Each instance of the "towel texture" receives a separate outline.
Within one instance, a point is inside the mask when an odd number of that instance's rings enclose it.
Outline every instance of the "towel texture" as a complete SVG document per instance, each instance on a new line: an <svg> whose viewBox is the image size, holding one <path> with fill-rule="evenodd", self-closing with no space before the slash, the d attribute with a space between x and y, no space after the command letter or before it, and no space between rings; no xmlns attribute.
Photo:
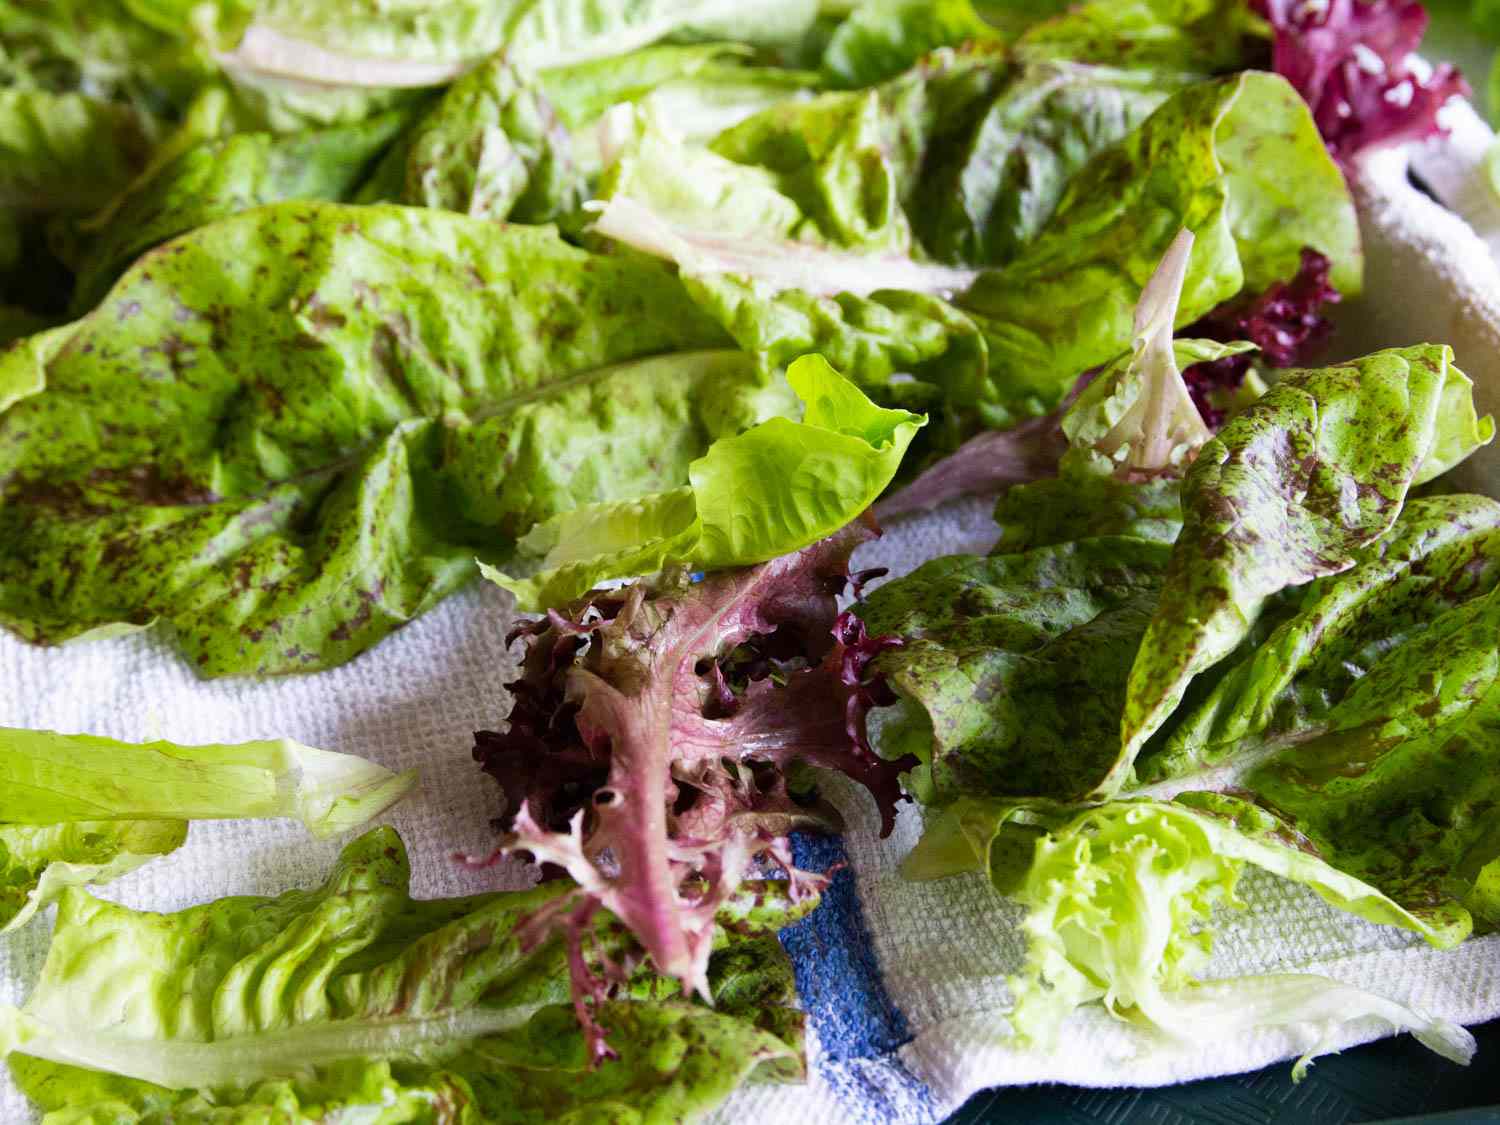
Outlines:
<svg viewBox="0 0 1500 1125"><path fill-rule="evenodd" d="M755 1086L738 1093L718 1114L721 1121L932 1122L980 1088L994 1084L1064 1081L1083 1085L1160 1084L1254 1068L1296 1054L1307 1042L1295 1031L1268 1031L1208 1044L1163 1043L1094 1011L1075 1016L1054 1053L1017 1052L1003 1038L1009 1001L1004 980L1022 956L1016 911L976 876L915 885L899 879L896 865L920 833L920 813L907 805L891 838L879 841L874 805L850 787L834 791L851 828L844 840L802 841L801 865L819 868L847 859L822 908L786 935L813 1028L814 1079L802 1087ZM469 758L472 731L503 721L514 663L504 644L510 603L499 591L475 585L344 668L298 680L202 682L150 633L59 649L37 649L0 635L0 725L90 732L119 738L211 742L282 736L422 772L422 789L389 816L409 844L418 895L448 895L525 882L518 866L472 872L448 858L456 851L487 851L497 797ZM1356 185L1369 261L1366 296L1343 307L1337 347L1348 353L1424 340L1450 343L1479 386L1482 407L1500 413L1500 274L1489 248L1500 248L1500 208L1479 176L1488 130L1471 113L1460 114L1451 140L1416 151L1381 153L1364 167ZM1298 969L1323 973L1452 1019L1471 1023L1500 1015L1500 938L1476 939L1440 954L1399 933L1340 914L1300 888L1266 876L1245 881L1247 909L1223 919L1211 976ZM101 892L135 906L165 911L233 893L272 893L321 881L340 844L314 841L289 822L195 824L186 847ZM983 550L994 535L985 503L963 502L898 524L857 558L859 566L888 565L898 574L938 554ZM51 924L44 920L0 943L0 1003L20 1003L41 967ZM1500 451L1491 448L1465 470L1467 486L1500 495ZM33 1120L13 1085L0 1074L0 1122ZM1348 1028L1345 1044L1376 1037L1387 1029L1373 1023ZM1419 177L1452 211L1415 189L1407 177L1408 154Z"/></svg>

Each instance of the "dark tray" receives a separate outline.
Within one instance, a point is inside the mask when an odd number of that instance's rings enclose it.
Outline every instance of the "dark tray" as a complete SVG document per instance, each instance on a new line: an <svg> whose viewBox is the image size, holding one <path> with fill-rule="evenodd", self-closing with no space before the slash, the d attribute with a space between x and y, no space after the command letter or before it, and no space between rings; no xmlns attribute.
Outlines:
<svg viewBox="0 0 1500 1125"><path fill-rule="evenodd" d="M1054 1085L1006 1088L978 1093L949 1119L948 1125L992 1125L1015 1122L1063 1125L1337 1125L1360 1122L1416 1122L1446 1125L1470 1121L1500 1123L1500 1020L1473 1029L1480 1049L1471 1067L1463 1068L1443 1060L1405 1035L1320 1058L1299 1085L1291 1081L1291 1064L1287 1061L1253 1073L1154 1089L1097 1090Z"/></svg>

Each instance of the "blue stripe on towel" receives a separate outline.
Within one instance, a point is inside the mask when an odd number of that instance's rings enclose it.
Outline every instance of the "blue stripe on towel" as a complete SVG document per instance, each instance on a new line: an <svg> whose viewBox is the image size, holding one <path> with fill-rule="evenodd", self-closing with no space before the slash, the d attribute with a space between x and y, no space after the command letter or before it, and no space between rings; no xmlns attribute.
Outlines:
<svg viewBox="0 0 1500 1125"><path fill-rule="evenodd" d="M888 996L867 929L852 872L846 865L835 874L818 907L808 917L781 931L781 940L792 961L799 994L816 1023L822 1049L829 1058L839 1061L884 1055L912 1039L904 1016ZM794 863L804 871L823 872L837 863L848 863L842 838L797 833L792 838Z"/></svg>
<svg viewBox="0 0 1500 1125"><path fill-rule="evenodd" d="M846 864L834 876L818 908L801 921L783 930L780 935L793 967L799 995L815 1029L822 1053L821 1073L846 1104L853 1102L867 1112L857 1116L879 1121L932 1120L930 1094L892 1053L913 1038L904 1015L888 995L865 920L852 871ZM794 863L801 869L818 872L848 861L842 838L797 833L792 838Z"/></svg>

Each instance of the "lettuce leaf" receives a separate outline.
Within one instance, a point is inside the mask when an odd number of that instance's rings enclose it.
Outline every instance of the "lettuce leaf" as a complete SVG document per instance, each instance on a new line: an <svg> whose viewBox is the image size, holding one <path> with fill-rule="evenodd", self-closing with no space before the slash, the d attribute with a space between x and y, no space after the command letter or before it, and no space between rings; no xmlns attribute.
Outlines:
<svg viewBox="0 0 1500 1125"><path fill-rule="evenodd" d="M70 92L0 88L0 209L16 209L23 212L84 211L103 205L142 168L150 144L138 118L129 108Z"/></svg>
<svg viewBox="0 0 1500 1125"><path fill-rule="evenodd" d="M186 839L189 825L184 819L100 821L82 820L48 824L0 824L0 935L21 928L50 903L56 901L67 887L106 884L158 857L175 851Z"/></svg>
<svg viewBox="0 0 1500 1125"><path fill-rule="evenodd" d="M1174 95L1135 131L1089 163L1071 182L1046 225L1014 260L984 274L957 303L985 328L992 380L1012 399L1032 399L1045 408L1060 399L1080 372L1116 357L1131 339L1130 319L1136 296L1183 226L1197 234L1175 323L1184 326L1245 289L1256 292L1296 274L1305 245L1324 253L1334 265L1333 284L1352 295L1360 288L1361 254L1353 204L1340 174L1322 146L1304 103L1282 78L1249 71L1225 80L1192 85ZM1281 155L1268 160L1268 147Z"/></svg>
<svg viewBox="0 0 1500 1125"><path fill-rule="evenodd" d="M914 762L883 761L868 747L864 714L887 696L868 664L893 641L870 637L857 621L837 611L837 595L849 580L848 557L873 531L856 523L833 537L754 568L714 573L695 583L679 571L658 582L594 592L513 633L526 644L522 678L509 687L516 702L504 731L478 734L474 755L505 790L503 849L562 867L578 887L549 917L551 926L564 928L602 908L614 912L640 942L657 971L706 996L713 916L760 861L785 870L792 895L824 885L824 876L794 869L787 834L796 827L837 827L837 814L825 805L796 799L794 766L843 771L875 796L888 832L900 792L895 779ZM593 988L588 973L575 972L575 989Z"/></svg>
<svg viewBox="0 0 1500 1125"><path fill-rule="evenodd" d="M1183 481L1184 528L1176 543L1161 600L1133 667L1122 723L1121 771L1128 769L1143 744L1177 706L1192 678L1229 654L1251 630L1267 599L1281 590L1353 567L1359 551L1384 536L1395 523L1410 488L1451 467L1457 450L1465 455L1493 438L1493 423L1474 414L1471 382L1451 364L1450 348L1425 345L1385 351L1335 367L1289 373L1260 399L1236 416L1201 451ZM1100 794L1115 792L1125 777L1122 771L1100 785Z"/></svg>
<svg viewBox="0 0 1500 1125"><path fill-rule="evenodd" d="M910 442L926 419L908 412L878 408L818 356L796 360L787 371L788 383L806 407L801 422L775 417L736 436L721 438L688 467L689 487L632 501L582 507L538 525L520 542L521 560L541 567L539 573L520 579L486 566L485 575L516 596L518 609L535 612L572 601L605 580L655 572L674 562L699 571L749 565L794 552L839 530L862 514L892 479Z"/></svg>
<svg viewBox="0 0 1500 1125"><path fill-rule="evenodd" d="M934 560L873 592L858 610L871 634L899 636L904 644L880 657L877 666L898 696L921 711L916 727L886 745L916 753L925 763L912 782L925 804L942 805L973 794L1081 800L1114 768L1119 752L1117 726L1131 662L1159 593L1170 550L1168 545L1129 537L1099 537L991 557L953 556Z"/></svg>
<svg viewBox="0 0 1500 1125"><path fill-rule="evenodd" d="M544 228L505 226L434 210L290 203L255 209L196 230L145 255L87 317L0 352L0 402L18 398L0 417L0 622L34 641L57 642L108 625L170 621L178 643L204 675L314 670L349 659L459 586L473 573L473 557L501 563L531 526L582 505L654 494L687 483L689 465L717 439L789 410L789 396L756 371L752 358L714 349L729 342L668 271L648 260L585 254Z"/></svg>
<svg viewBox="0 0 1500 1125"><path fill-rule="evenodd" d="M364 181L377 157L389 145L405 122L404 114L392 113L351 125L279 136L262 132L245 132L189 144L181 155L160 164L111 201L105 212L86 223L78 234L76 280L71 306L79 316L98 305L121 274L145 251L180 235L257 206L290 200L347 200Z"/></svg>
<svg viewBox="0 0 1500 1125"><path fill-rule="evenodd" d="M1208 74L1245 67L1253 55L1248 49L1265 29L1240 0L1088 0L1027 28L1016 41L1015 51L1023 60L1062 59L1116 66Z"/></svg>
<svg viewBox="0 0 1500 1125"><path fill-rule="evenodd" d="M938 859L953 867L965 844L975 848L969 858L1026 906L1027 961L1011 983L1016 999L1010 1022L1023 1041L1048 1046L1071 1010L1101 1000L1112 1013L1182 1039L1266 1026L1310 1024L1314 1035L1292 1072L1298 1078L1342 1024L1376 1015L1451 1060L1467 1064L1476 1048L1472 1037L1460 1027L1360 989L1309 974L1278 974L1201 981L1212 943L1211 918L1215 907L1241 905L1234 893L1243 867L1248 862L1309 886L1334 905L1372 921L1409 928L1444 947L1463 935L1434 929L1358 879L1306 852L1273 815L1235 798L1197 795L1192 804L1122 801L1075 813L1065 809L969 804L945 856L915 856L915 874L923 874L923 860Z"/></svg>
<svg viewBox="0 0 1500 1125"><path fill-rule="evenodd" d="M970 0L864 0L836 27L824 50L820 69L834 84L854 88L869 86L900 74L933 49L946 46L957 47L969 42L998 41L1000 33L975 10Z"/></svg>
<svg viewBox="0 0 1500 1125"><path fill-rule="evenodd" d="M503 47L511 62L533 70L577 64L626 53L674 35L740 41L769 47L794 41L808 29L817 11L813 0L752 0L748 3L719 0L602 0L582 5L564 0L469 0L439 5L402 6L373 15L338 4L273 0L255 7L254 17L229 50L219 52L217 63L239 84L259 89L273 108L279 98L289 97L293 113L366 109L361 92L445 86Z"/></svg>
<svg viewBox="0 0 1500 1125"><path fill-rule="evenodd" d="M453 1106L453 1121L583 1121L629 1110L649 1116L693 1116L714 1106L752 1070L798 1064L802 1034L785 959L770 933L809 906L789 906L773 884L754 884L760 906L747 895L725 905L712 974L726 1001L716 1010L665 998L662 981L631 967L591 1007L619 1057L595 1067L568 999L568 962L573 955L627 960L628 941L604 914L577 935L578 947L528 933L528 920L567 891L555 882L531 891L422 902L408 897L409 868L400 837L383 827L349 844L325 885L272 898L233 897L168 915L143 913L67 891L40 982L22 1011L0 1012L0 1040L20 1085L41 1107L54 1113L197 1122L267 1112L297 1120L338 1116L414 1122L428 1117L434 1104Z"/></svg>
<svg viewBox="0 0 1500 1125"><path fill-rule="evenodd" d="M330 836L369 821L403 796L415 784L415 773L395 774L361 758L314 749L286 740L227 745L182 746L164 742L137 745L100 737L4 728L0 733L0 932L20 927L68 886L107 882L182 844L189 819L294 816L316 836Z"/></svg>

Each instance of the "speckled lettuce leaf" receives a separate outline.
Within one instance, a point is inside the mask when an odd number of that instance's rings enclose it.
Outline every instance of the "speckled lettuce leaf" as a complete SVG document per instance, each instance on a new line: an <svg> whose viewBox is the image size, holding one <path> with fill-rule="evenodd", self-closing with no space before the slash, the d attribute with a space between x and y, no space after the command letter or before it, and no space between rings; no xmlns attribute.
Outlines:
<svg viewBox="0 0 1500 1125"><path fill-rule="evenodd" d="M1001 34L976 11L970 0L864 0L836 28L823 52L821 70L832 82L845 87L865 87L900 74L933 49L946 46L959 46L969 42L999 42Z"/></svg>
<svg viewBox="0 0 1500 1125"><path fill-rule="evenodd" d="M1044 229L1071 182L1100 153L1130 133L1191 76L1150 70L1135 71L1057 60L1017 68L995 96L982 100L969 111L933 124L943 132L943 143L934 145L908 195L907 208L922 246L941 262L999 266L1013 259Z"/></svg>
<svg viewBox="0 0 1500 1125"><path fill-rule="evenodd" d="M605 580L652 573L673 562L704 570L751 565L794 552L834 533L864 513L894 476L924 416L878 407L817 355L795 360L786 378L804 408L800 422L779 416L714 444L687 468L690 486L634 501L584 507L538 525L521 543L522 559L541 567L537 574L520 579L487 567L485 576L516 595L519 609L537 611L571 602Z"/></svg>
<svg viewBox="0 0 1500 1125"><path fill-rule="evenodd" d="M715 440L782 412L784 398L734 352L684 352L729 343L666 268L644 259L595 256L566 245L548 228L500 225L434 210L299 203L262 207L196 230L145 255L86 318L0 353L0 388L29 394L0 415L0 622L34 641L58 642L106 625L164 620L193 664L205 675L312 670L345 661L433 604L473 575L473 558L499 563L534 524L581 505L649 495L687 483L687 466Z"/></svg>
<svg viewBox="0 0 1500 1125"><path fill-rule="evenodd" d="M1119 752L1118 721L1131 662L1156 602L1170 550L1166 544L1126 537L1084 538L1022 553L987 557L955 556L935 560L871 593L859 610L871 635L897 635L904 644L880 656L877 667L909 708L906 728L884 746L885 754L910 750L924 760L912 783L925 804L940 805L974 794L1080 800L1114 769Z"/></svg>
<svg viewBox="0 0 1500 1125"><path fill-rule="evenodd" d="M992 380L1014 398L1047 407L1059 400L1082 370L1113 359L1128 346L1135 298L1183 226L1197 235L1175 324L1187 324L1245 288L1256 292L1296 274L1303 246L1315 247L1333 262L1333 283L1345 294L1359 291L1362 259L1354 207L1343 179L1322 144L1305 104L1288 83L1275 75L1247 72L1227 79L1188 86L1160 106L1138 129L1092 160L1072 179L1048 222L1019 255L1001 268L987 271L958 303L986 327Z"/></svg>
<svg viewBox="0 0 1500 1125"><path fill-rule="evenodd" d="M1472 409L1440 414L1454 383L1469 395L1470 381L1452 365L1448 347L1424 345L1384 351L1338 366L1288 374L1256 402L1235 416L1199 453L1183 482L1184 528L1176 543L1160 604L1133 668L1122 724L1121 772L1099 788L1102 794L1116 790L1144 742L1177 707L1191 679L1229 654L1250 631L1267 599L1279 591L1354 567L1360 550L1384 536L1395 523L1410 488L1429 474L1423 467L1431 449L1476 448L1492 438L1492 422L1476 422Z"/></svg>
<svg viewBox="0 0 1500 1125"><path fill-rule="evenodd" d="M1025 60L1062 59L1116 66L1209 74L1244 68L1252 59L1253 36L1264 33L1264 26L1240 0L1089 0L1025 29L1013 46L1017 55Z"/></svg>
<svg viewBox="0 0 1500 1125"><path fill-rule="evenodd" d="M273 1111L292 1121L355 1118L397 1122L429 1120L435 1104L449 1106L453 1121L591 1121L628 1112L649 1120L692 1118L712 1108L755 1069L783 1067L801 1058L800 1030L784 956L768 934L800 913L761 883L762 908L737 900L721 910L725 934L712 971L725 999L716 1010L674 999L661 980L629 967L615 994L594 1006L620 1057L593 1068L568 998L568 950L560 939L528 941L526 917L567 897L569 886L556 880L530 891L422 901L408 897L409 867L400 839L391 829L377 829L348 846L326 885L273 898L229 898L166 916L137 912L73 891L64 894L54 939L40 982L21 1012L0 1013L0 1035L20 1087L42 1108L69 1120L91 1113L113 1120L254 1121ZM594 953L623 958L629 942L603 913L587 932Z"/></svg>
<svg viewBox="0 0 1500 1125"><path fill-rule="evenodd" d="M1107 474L1070 472L1063 475L1012 487L999 498L993 515L1001 533L993 549L995 553L1016 553L1090 537L1123 536L1144 539L1171 546L1181 530L1180 480L1174 477L1159 477L1141 481L1126 481Z"/></svg>
<svg viewBox="0 0 1500 1125"><path fill-rule="evenodd" d="M1410 500L1389 534L1356 552L1354 565L1342 573L1317 580L1298 593L1270 634L1219 674L1207 696L1172 718L1162 743L1155 743L1136 761L1136 776L1141 783L1156 783L1223 766L1233 772L1241 744L1294 740L1319 727L1347 693L1392 649L1415 641L1440 615L1500 585L1500 503L1485 497L1457 494Z"/></svg>
<svg viewBox="0 0 1500 1125"><path fill-rule="evenodd" d="M294 200L340 201L350 198L368 174L374 161L396 136L406 117L392 112L360 123L280 136L263 132L249 132L214 138L195 144L133 184L81 232L72 308L80 315L101 302L114 282L142 253L177 236L263 204Z"/></svg>
<svg viewBox="0 0 1500 1125"><path fill-rule="evenodd" d="M0 935L23 927L40 910L58 898L66 887L108 883L157 857L172 852L185 841L189 824L184 820L152 820L74 821L51 824L0 824Z"/></svg>
<svg viewBox="0 0 1500 1125"><path fill-rule="evenodd" d="M1444 612L1405 643L1393 643L1342 696L1323 719L1302 729L1288 747L1268 756L1250 743L1209 777L1221 776L1268 807L1330 864L1376 887L1413 914L1460 939L1473 927L1489 933L1500 927L1500 752L1494 734L1500 712L1500 595L1493 589ZM1177 783L1199 784L1198 775L1187 775Z"/></svg>
<svg viewBox="0 0 1500 1125"><path fill-rule="evenodd" d="M1242 801L1208 795L1191 806L1160 802L1115 802L1086 811L989 806L994 839L984 842L984 806L970 806L959 835L998 855L1000 879L1028 910L1022 925L1029 945L1025 966L1010 982L1016 999L1010 1022L1021 1040L1044 1047L1052 1043L1064 1018L1080 1005L1101 1001L1112 1014L1185 1041L1234 1029L1306 1023L1315 1034L1292 1072L1299 1078L1343 1024L1376 1015L1450 1060L1467 1063L1474 1053L1474 1040L1462 1028L1360 989L1306 974L1255 975L1203 981L1213 940L1211 924L1215 907L1241 905L1234 894L1242 868L1248 862L1309 886L1334 905L1373 921L1414 930L1441 947L1463 936L1434 929L1369 886L1302 850L1274 816ZM1032 857L1019 878L1013 860L1029 851Z"/></svg>

